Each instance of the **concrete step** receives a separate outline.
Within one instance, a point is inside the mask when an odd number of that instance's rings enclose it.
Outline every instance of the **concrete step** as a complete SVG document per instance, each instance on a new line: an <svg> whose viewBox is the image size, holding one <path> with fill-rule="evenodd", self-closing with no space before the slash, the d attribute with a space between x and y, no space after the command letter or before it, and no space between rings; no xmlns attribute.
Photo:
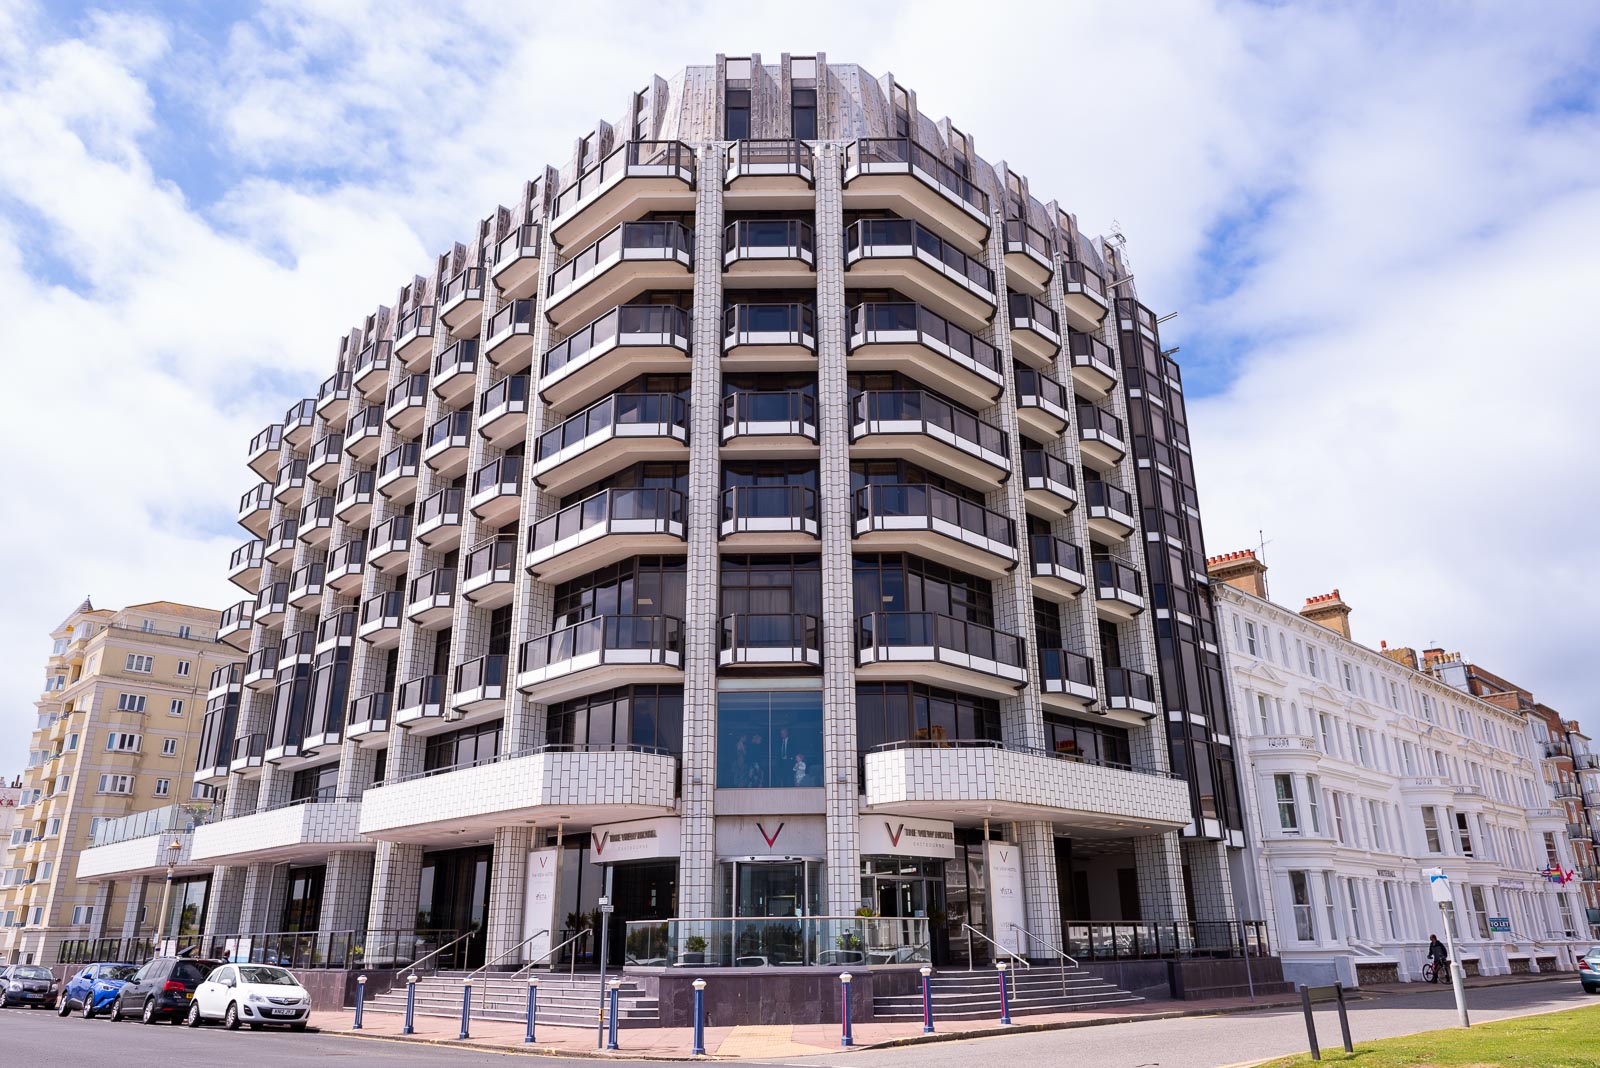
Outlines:
<svg viewBox="0 0 1600 1068"><path fill-rule="evenodd" d="M1011 970L1007 976L1008 1011L1014 1016L1102 1008L1114 1005L1133 1004L1144 1000L1085 970L1043 968ZM998 1017L1000 1005L998 972L986 971L946 972L931 977L929 992L935 1018L961 1018ZM874 1015L886 1019L919 1019L924 1007L920 990L909 994L880 995L874 998Z"/></svg>

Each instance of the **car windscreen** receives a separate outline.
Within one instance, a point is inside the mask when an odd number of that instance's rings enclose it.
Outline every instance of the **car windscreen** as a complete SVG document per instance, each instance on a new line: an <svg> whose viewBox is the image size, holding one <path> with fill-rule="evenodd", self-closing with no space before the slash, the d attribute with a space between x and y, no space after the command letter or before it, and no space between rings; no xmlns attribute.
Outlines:
<svg viewBox="0 0 1600 1068"><path fill-rule="evenodd" d="M212 968L209 966L204 967L191 961L183 960L177 962L173 969L171 979L188 984L200 984Z"/></svg>
<svg viewBox="0 0 1600 1068"><path fill-rule="evenodd" d="M18 966L12 969L10 979L48 980L54 977L48 969L40 967Z"/></svg>
<svg viewBox="0 0 1600 1068"><path fill-rule="evenodd" d="M136 966L128 964L106 965L98 969L97 978L102 981L119 980L125 981L131 978L138 970Z"/></svg>
<svg viewBox="0 0 1600 1068"><path fill-rule="evenodd" d="M293 986L299 985L291 974L280 968L261 966L246 965L239 968L241 981L250 984Z"/></svg>

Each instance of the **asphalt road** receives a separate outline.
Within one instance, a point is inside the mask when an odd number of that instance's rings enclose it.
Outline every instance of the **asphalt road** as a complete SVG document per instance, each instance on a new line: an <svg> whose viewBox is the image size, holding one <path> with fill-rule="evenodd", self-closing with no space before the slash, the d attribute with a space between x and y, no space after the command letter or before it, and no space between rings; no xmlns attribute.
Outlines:
<svg viewBox="0 0 1600 1068"><path fill-rule="evenodd" d="M8 1063L49 1064L265 1063L280 1068L321 1065L336 1057L373 1065L578 1064L570 1059L521 1056L509 1062L506 1054L288 1032L227 1032L212 1026L196 1032L180 1026L58 1018L51 1011L0 1009L0 1044ZM1019 1058L1033 1068L1074 1068L1088 1063L1100 1068L1213 1068L1304 1051L1307 1043L1299 1010L1141 1022L1063 1031L1021 1034L882 1050L851 1050L810 1058L784 1058L782 1065L826 1065L832 1068L894 1068L905 1063L924 1068L965 1068L981 1058ZM1351 1027L1356 1042L1452 1026L1456 1017L1448 989L1421 994L1389 995L1351 1004ZM1575 981L1469 990L1469 1003L1475 1023L1532 1012L1600 1004L1600 999L1583 994ZM1338 1028L1330 1007L1318 1010L1318 1028L1325 1048L1338 1046ZM617 1060L612 1064L658 1068L661 1062Z"/></svg>

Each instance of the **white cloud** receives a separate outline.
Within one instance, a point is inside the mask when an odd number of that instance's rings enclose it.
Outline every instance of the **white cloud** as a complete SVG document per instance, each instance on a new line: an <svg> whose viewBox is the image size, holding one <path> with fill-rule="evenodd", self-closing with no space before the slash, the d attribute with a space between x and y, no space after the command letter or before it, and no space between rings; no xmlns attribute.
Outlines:
<svg viewBox="0 0 1600 1068"><path fill-rule="evenodd" d="M1597 383L1579 319L1595 292L1596 187L1592 9L1552 4L1531 20L1510 9L1312 8L1204 2L1122 5L764 3L547 5L273 2L217 32L152 15L93 14L66 26L15 0L0 0L0 273L14 405L0 431L9 522L0 532L10 610L0 617L0 691L12 709L0 753L20 754L48 628L88 591L106 605L164 596L221 606L237 597L223 576L235 500L249 485L244 442L328 373L339 336L547 163L564 164L580 131L621 113L646 78L725 53L823 50L915 88L924 111L949 117L1092 227L1123 223L1146 300L1183 313L1171 334L1188 366L1238 373L1227 392L1192 404L1199 477L1212 552L1269 537L1275 587L1285 601L1338 584L1355 605L1359 636L1458 646L1574 714L1586 714L1580 654L1595 632L1574 592L1595 578L1596 422L1583 408ZM266 396L244 385L265 380L293 391Z"/></svg>

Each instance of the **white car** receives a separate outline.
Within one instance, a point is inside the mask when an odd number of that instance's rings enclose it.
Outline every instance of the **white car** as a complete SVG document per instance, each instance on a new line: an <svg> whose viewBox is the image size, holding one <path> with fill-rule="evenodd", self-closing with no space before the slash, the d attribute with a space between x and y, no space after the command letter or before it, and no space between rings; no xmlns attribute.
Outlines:
<svg viewBox="0 0 1600 1068"><path fill-rule="evenodd" d="M293 1031L304 1031L311 1007L309 994L288 970L272 965L241 963L218 966L196 989L186 1021L188 1027L197 1028L207 1021L219 1020L231 1031L244 1023L257 1030L268 1024L286 1025Z"/></svg>

